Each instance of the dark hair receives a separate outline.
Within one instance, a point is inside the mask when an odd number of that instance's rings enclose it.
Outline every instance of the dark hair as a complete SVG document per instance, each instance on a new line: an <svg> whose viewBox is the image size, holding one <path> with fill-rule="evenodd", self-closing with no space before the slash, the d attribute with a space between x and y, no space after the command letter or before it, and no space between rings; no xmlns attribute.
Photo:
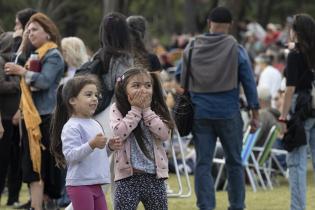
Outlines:
<svg viewBox="0 0 315 210"><path fill-rule="evenodd" d="M130 79L137 75L141 74L145 74L151 77L153 86L152 97L151 108L157 115L161 117L162 121L172 130L174 129L174 124L167 106L164 99L162 86L161 85L157 74L148 72L144 69L133 67L135 68L128 69L123 75L121 80L117 82L115 88L115 92L116 104L118 109L121 113L124 118L130 109L131 111L131 106L128 100L127 91L126 89ZM138 126L132 131L141 149L147 157L149 157L148 152L145 147L142 137L142 131L139 123Z"/></svg>
<svg viewBox="0 0 315 210"><path fill-rule="evenodd" d="M35 9L31 8L26 8L22 10L21 10L16 13L16 17L20 22L22 25L23 30L25 30L25 27L27 23L31 17L33 15L38 12Z"/></svg>
<svg viewBox="0 0 315 210"><path fill-rule="evenodd" d="M130 38L129 31L126 20L126 17L122 14L116 12L108 14L104 17L100 25L99 36L101 48L98 54L103 64L104 69L109 69L110 61L112 57L118 57L122 55L127 55L130 51L131 46L130 45Z"/></svg>
<svg viewBox="0 0 315 210"><path fill-rule="evenodd" d="M306 14L298 14L294 16L294 17L292 28L296 34L298 42L298 49L306 56L308 64L310 68L315 68L315 22L313 18L310 15Z"/></svg>
<svg viewBox="0 0 315 210"><path fill-rule="evenodd" d="M132 49L134 56L134 64L135 66L139 66L140 68L144 68L152 72L157 71L161 71L161 66L160 62L158 58L155 54L152 54L147 50L145 42L146 38L146 34L147 23L146 19L142 16L135 15L133 16L129 16L127 19L127 24L128 24L131 36L132 44Z"/></svg>
<svg viewBox="0 0 315 210"><path fill-rule="evenodd" d="M148 60L148 51L147 50L144 43L144 39L146 31L146 19L142 16L131 16L127 18L127 23L131 34L132 42L132 47L135 54L139 54L139 56L144 57ZM148 65L148 61L147 62L147 67Z"/></svg>
<svg viewBox="0 0 315 210"><path fill-rule="evenodd" d="M56 161L57 167L65 167L66 163L64 156L62 152L61 132L64 125L68 120L73 113L73 109L69 101L72 98L77 97L82 89L87 85L91 84L95 84L100 91L100 85L99 81L96 76L92 75L80 75L72 78L64 85L59 85L57 92L57 104L54 111L52 116L51 129L51 141L50 150Z"/></svg>

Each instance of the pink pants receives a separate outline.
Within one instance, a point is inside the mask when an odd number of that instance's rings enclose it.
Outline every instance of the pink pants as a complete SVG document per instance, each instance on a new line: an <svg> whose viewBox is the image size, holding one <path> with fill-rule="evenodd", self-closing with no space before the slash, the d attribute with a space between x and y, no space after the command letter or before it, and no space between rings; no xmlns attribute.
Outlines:
<svg viewBox="0 0 315 210"><path fill-rule="evenodd" d="M72 203L74 210L108 210L107 207L105 196L102 190L101 185L89 185L85 186L67 186L66 189Z"/></svg>

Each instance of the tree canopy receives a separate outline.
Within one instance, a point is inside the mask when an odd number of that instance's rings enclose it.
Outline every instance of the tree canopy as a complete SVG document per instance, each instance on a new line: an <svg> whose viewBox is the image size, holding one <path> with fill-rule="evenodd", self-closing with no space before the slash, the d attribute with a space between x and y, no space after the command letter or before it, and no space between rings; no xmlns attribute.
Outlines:
<svg viewBox="0 0 315 210"><path fill-rule="evenodd" d="M15 15L16 12L27 7L31 7L43 12L53 19L59 28L62 36L77 36L83 39L86 43L88 47L94 50L98 47L98 29L102 16L112 11L119 11L127 16L137 14L146 17L150 25L151 36L157 37L164 41L169 39L173 33L198 33L203 32L206 28L206 19L207 15L211 9L219 5L227 6L232 11L235 23L245 19L257 21L264 26L271 21L278 23L284 23L287 16L302 12L311 14L315 14L315 6L312 0L280 0L276 1L270 0L149 0L90 0L88 1L82 0L12 0L8 1L4 0L0 0L0 24L5 31L13 30ZM234 30L237 30L236 23Z"/></svg>

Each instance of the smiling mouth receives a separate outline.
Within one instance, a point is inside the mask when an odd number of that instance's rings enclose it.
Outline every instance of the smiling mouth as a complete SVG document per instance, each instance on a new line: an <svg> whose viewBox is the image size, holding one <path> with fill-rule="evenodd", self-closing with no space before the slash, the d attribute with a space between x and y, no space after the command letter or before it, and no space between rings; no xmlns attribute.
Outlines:
<svg viewBox="0 0 315 210"><path fill-rule="evenodd" d="M96 108L97 106L97 104L93 104L89 106L92 108Z"/></svg>

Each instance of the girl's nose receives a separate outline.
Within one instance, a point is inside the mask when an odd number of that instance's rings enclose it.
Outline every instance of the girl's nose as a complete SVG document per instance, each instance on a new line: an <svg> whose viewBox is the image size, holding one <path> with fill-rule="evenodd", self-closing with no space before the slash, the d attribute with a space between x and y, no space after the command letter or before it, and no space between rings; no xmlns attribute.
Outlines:
<svg viewBox="0 0 315 210"><path fill-rule="evenodd" d="M96 95L94 95L92 99L94 100L98 100L99 97Z"/></svg>

